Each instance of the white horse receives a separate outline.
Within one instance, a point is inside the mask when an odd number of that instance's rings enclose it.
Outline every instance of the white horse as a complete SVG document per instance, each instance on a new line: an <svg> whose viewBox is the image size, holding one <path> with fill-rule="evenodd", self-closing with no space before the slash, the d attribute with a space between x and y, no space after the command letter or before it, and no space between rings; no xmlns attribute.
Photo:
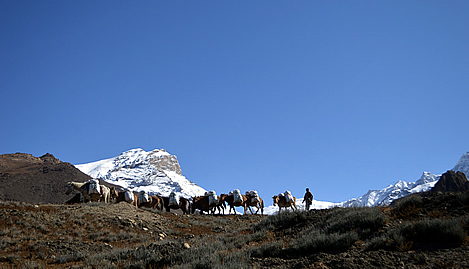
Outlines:
<svg viewBox="0 0 469 269"><path fill-rule="evenodd" d="M68 182L67 184L68 188L66 192L67 195L74 191L74 190L80 192L83 196L83 201L86 202L99 202L102 198L105 203L109 203L110 201L110 189L103 185L99 185L102 190L102 194L98 193L94 193L90 194L89 191L89 187L90 183L88 182Z"/></svg>
<svg viewBox="0 0 469 269"><path fill-rule="evenodd" d="M106 203L110 203L110 194L111 196L110 188L108 188L108 187L104 185L100 185L100 186L102 190L102 197L104 202Z"/></svg>

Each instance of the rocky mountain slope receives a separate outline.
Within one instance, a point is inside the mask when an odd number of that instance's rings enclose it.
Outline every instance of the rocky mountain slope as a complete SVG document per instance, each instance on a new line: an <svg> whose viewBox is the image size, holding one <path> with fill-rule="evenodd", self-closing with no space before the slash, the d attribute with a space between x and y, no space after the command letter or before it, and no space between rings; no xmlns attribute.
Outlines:
<svg viewBox="0 0 469 269"><path fill-rule="evenodd" d="M0 155L0 200L7 201L19 201L31 203L63 203L72 197L65 195L67 181L74 181L83 182L91 178L77 169L72 164L60 161L51 154L46 154L40 157L35 157L30 154L22 153L15 153L13 154L6 154Z"/></svg>

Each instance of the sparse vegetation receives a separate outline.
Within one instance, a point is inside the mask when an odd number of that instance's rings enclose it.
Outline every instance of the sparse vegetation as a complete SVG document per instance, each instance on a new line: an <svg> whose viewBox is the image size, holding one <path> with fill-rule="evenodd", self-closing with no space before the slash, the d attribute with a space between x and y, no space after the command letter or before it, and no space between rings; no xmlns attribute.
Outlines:
<svg viewBox="0 0 469 269"><path fill-rule="evenodd" d="M388 207L360 208L336 208L324 210L300 211L287 211L271 216L248 215L242 216L179 215L147 209L137 209L125 203L111 205L95 203L72 206L54 205L32 205L14 202L0 202L0 267L11 268L61 268L66 267L135 268L282 268L324 266L332 269L340 264L348 264L352 267L373 267L381 265L388 268L402 267L403 262L425 267L431 265L448 264L448 254L452 257L450 265L454 267L465 267L469 265L465 258L468 252L469 208L467 194L453 194L430 197L407 197Z"/></svg>

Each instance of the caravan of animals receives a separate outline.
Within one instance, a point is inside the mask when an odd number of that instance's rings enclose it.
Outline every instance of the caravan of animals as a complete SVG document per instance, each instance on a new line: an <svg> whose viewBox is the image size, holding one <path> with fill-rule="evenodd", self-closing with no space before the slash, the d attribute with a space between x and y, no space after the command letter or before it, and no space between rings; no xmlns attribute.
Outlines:
<svg viewBox="0 0 469 269"><path fill-rule="evenodd" d="M74 191L78 192L73 198L66 202L68 204L87 202L97 202L112 203L126 202L131 204L138 208L143 207L161 210L165 209L169 213L171 209L176 210L180 209L185 214L194 214L197 210L202 214L206 213L213 214L217 211L220 214L225 214L226 204L230 206L228 214L236 214L235 206L244 208L244 215L249 210L251 214L263 213L264 207L264 203L255 190L246 191L245 195L241 194L240 190L236 189L228 194L222 194L218 196L215 191L209 191L203 196L197 196L192 198L192 202L184 197L178 197L175 192L171 192L169 197L164 197L156 195L149 195L146 191L142 191L137 194L129 190L118 190L114 187L108 187L99 183L99 179L91 179L86 182L68 182L67 195ZM296 199L289 190L272 197L274 205L278 205L279 211L283 208L289 208L297 210ZM308 208L312 201L312 195L306 199Z"/></svg>

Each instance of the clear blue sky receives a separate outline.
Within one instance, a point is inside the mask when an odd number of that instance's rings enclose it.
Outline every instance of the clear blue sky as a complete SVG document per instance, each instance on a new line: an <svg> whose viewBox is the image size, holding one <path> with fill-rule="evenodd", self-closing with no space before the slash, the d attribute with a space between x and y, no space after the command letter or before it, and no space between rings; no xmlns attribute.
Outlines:
<svg viewBox="0 0 469 269"><path fill-rule="evenodd" d="M0 154L22 152L40 156L48 152L67 163L80 164L112 157L132 148L164 149L178 157L184 176L204 188L224 192L237 188L243 191L256 188L271 204L270 196L289 189L297 197L303 197L305 187L310 187L317 200L338 202L362 195L370 189L381 189L399 180L416 181L425 170L437 174L452 168L469 147L469 106L469 1L20 1L0 0Z"/></svg>

